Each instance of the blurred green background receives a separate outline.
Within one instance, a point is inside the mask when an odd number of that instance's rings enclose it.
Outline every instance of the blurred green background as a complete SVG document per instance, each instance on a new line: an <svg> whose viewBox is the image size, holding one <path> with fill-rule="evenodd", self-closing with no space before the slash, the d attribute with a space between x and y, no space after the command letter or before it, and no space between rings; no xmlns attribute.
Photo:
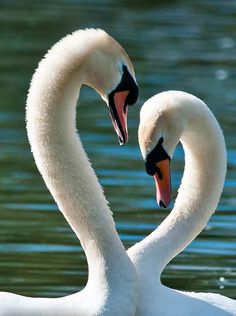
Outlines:
<svg viewBox="0 0 236 316"><path fill-rule="evenodd" d="M137 142L137 131L140 106L148 98L159 91L171 89L185 90L198 96L206 102L219 120L225 135L228 153L228 172L224 191L217 211L199 237L182 253L170 263L163 273L163 282L169 286L180 289L217 292L236 298L236 91L236 2L231 0L224 1L214 0L152 1L110 0L92 1L66 0L52 1L0 0L0 257L0 291L10 291L25 295L60 296L80 290L87 281L87 266L84 254L77 239L59 211L43 182L35 166L26 137L24 115L27 92L32 75L39 61L50 47L63 36L77 29L88 27L103 28L121 43L133 61L140 90L139 103L129 111L130 140L127 146L120 148L110 122L106 107L95 92L88 88L82 88L78 112L78 126L84 145L102 184L113 211L119 233L126 248L143 238L158 226L171 209L163 211L156 206L153 180L146 175ZM173 200L183 172L183 151L178 147L172 166Z"/></svg>

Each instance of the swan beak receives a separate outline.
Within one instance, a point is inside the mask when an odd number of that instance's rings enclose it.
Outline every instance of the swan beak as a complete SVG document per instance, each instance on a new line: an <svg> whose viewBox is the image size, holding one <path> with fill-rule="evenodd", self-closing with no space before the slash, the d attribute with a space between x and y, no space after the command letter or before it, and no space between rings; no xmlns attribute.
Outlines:
<svg viewBox="0 0 236 316"><path fill-rule="evenodd" d="M171 191L170 170L170 161L169 159L165 159L155 163L156 169L157 167L158 172L154 174L154 178L156 187L156 198L158 203L160 207L166 208L170 204L171 198Z"/></svg>
<svg viewBox="0 0 236 316"><path fill-rule="evenodd" d="M127 119L128 107L126 104L126 99L129 93L129 91L119 91L114 93L113 98L113 106L109 106L111 116L113 125L118 137L120 144L120 145L124 145L128 140L128 134Z"/></svg>

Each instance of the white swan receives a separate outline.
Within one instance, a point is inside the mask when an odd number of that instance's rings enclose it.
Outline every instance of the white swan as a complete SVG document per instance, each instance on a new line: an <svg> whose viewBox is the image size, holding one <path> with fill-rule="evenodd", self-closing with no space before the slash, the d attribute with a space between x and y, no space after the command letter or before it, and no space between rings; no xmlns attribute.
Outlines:
<svg viewBox="0 0 236 316"><path fill-rule="evenodd" d="M157 200L161 206L167 206L170 201L170 188L169 163L179 139L183 146L185 154L185 166L184 173L173 210L169 215L154 232L128 250L128 254L135 265L139 276L140 286L140 297L136 316L186 316L199 315L203 316L236 315L236 301L220 295L211 293L196 293L173 290L162 285L159 277L167 263L180 252L198 235L208 222L209 218L216 208L223 188L226 170L226 152L223 134L214 116L204 103L192 95L178 91L170 91L158 94L147 101L141 109L139 132L139 142L142 154L146 163L146 169L149 174L154 176L157 188Z"/></svg>
<svg viewBox="0 0 236 316"><path fill-rule="evenodd" d="M116 131L121 143L125 143L128 137L126 120L127 112L127 105L136 102L138 94L133 67L129 58L120 45L112 38L102 30L87 29L78 31L62 39L49 51L41 62L33 77L29 91L26 110L27 130L29 139L36 164L46 184L63 214L80 240L87 257L89 272L87 285L81 292L61 298L31 298L4 292L0 292L0 316L60 316L125 315L130 316L134 314L137 303L137 295L136 272L117 234L111 212L108 206L101 187L83 149L76 130L76 103L81 85L86 84L97 90L108 104Z"/></svg>

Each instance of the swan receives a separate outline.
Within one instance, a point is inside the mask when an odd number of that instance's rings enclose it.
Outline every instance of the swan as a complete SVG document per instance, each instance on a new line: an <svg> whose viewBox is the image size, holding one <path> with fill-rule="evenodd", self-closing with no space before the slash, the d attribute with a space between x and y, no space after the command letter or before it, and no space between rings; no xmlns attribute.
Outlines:
<svg viewBox="0 0 236 316"><path fill-rule="evenodd" d="M126 253L115 228L114 221L101 187L85 153L77 133L75 121L76 115L76 102L78 98L81 85L85 84L90 86L98 92L108 105L115 129L122 145L128 140L127 117L128 106L136 102L138 95L138 90L132 64L128 56L120 45L103 30L88 29L77 31L65 37L51 48L40 63L32 79L28 95L26 109L27 133L36 164L47 186L64 216L79 239L87 257L88 265L88 280L84 289L77 293L59 298L31 298L5 292L0 292L0 316L92 316L121 315L130 316L134 315L137 303L137 292L136 271Z"/></svg>
<svg viewBox="0 0 236 316"><path fill-rule="evenodd" d="M128 250L128 254L135 265L139 278L139 289L140 293L136 316L177 316L208 315L217 316L236 315L236 301L218 294L208 293L197 293L180 291L169 288L161 284L160 276L167 263L185 248L201 231L206 225L210 217L216 208L223 189L226 171L226 150L223 134L216 119L205 103L193 95L179 91L168 91L157 94L144 103L141 109L138 135L141 152L144 159L147 173L153 176L156 184L156 195L157 201L161 207L167 207L170 202L171 190L169 166L177 143L181 141L185 155L185 165L183 177L173 209L169 215L154 232Z"/></svg>

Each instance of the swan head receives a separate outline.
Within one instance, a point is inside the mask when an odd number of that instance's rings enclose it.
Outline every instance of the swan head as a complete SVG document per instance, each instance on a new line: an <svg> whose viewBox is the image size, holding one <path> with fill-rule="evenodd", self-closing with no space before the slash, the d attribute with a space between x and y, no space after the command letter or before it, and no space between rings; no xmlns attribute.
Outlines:
<svg viewBox="0 0 236 316"><path fill-rule="evenodd" d="M146 101L142 107L140 114L140 122L138 134L140 148L145 164L147 174L154 177L156 188L156 198L160 207L166 208L169 204L171 200L171 187L170 164L175 148L183 132L185 121L183 115L183 109L179 106L181 102L178 102L179 95L170 92L168 93L162 93L158 94Z"/></svg>
<svg viewBox="0 0 236 316"><path fill-rule="evenodd" d="M121 45L105 32L101 30L93 30L96 34L96 41L91 50L91 54L86 58L87 60L85 68L86 84L93 87L101 96L103 100L107 103L114 128L117 134L120 144L123 145L128 141L128 135L127 120L128 106L133 105L138 100L138 88L132 63L129 57Z"/></svg>

